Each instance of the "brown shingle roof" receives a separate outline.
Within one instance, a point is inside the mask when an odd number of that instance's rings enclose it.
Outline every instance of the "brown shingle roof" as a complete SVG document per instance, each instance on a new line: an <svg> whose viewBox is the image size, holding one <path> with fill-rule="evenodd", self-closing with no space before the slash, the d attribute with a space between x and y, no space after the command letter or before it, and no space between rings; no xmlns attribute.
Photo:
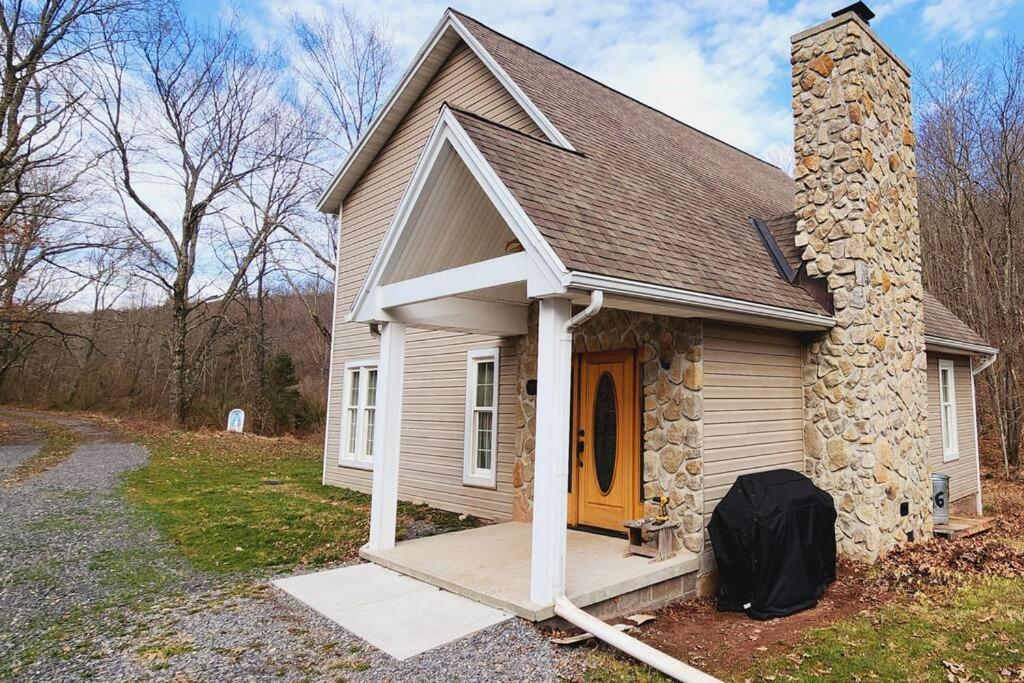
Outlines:
<svg viewBox="0 0 1024 683"><path fill-rule="evenodd" d="M479 120L470 133L493 150L488 160L497 165L507 159L500 174L568 268L820 314L823 310L805 291L782 280L749 221L750 216L775 216L793 208L794 192L791 179L777 168L679 122L492 31L469 17L459 15L464 25L581 154L576 156Z"/></svg>
<svg viewBox="0 0 1024 683"><path fill-rule="evenodd" d="M988 342L948 309L933 295L926 291L924 297L925 321L926 334L942 339L988 346Z"/></svg>
<svg viewBox="0 0 1024 683"><path fill-rule="evenodd" d="M465 112L455 111L458 119L568 268L816 313L824 311L803 288L786 283L749 218L761 218L786 259L796 270L801 266L800 249L795 245L794 182L783 171L639 102L486 27L470 17L457 12L464 25L577 150L577 154ZM987 343L929 293L925 297L926 332L931 336L977 344Z"/></svg>

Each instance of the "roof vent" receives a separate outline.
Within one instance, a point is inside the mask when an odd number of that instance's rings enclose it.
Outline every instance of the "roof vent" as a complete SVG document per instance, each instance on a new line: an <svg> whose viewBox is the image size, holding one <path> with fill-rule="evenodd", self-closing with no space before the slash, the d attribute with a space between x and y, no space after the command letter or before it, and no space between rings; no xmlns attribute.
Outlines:
<svg viewBox="0 0 1024 683"><path fill-rule="evenodd" d="M832 13L832 17L837 17L851 11L867 24L877 15L873 12L862 0L836 11Z"/></svg>

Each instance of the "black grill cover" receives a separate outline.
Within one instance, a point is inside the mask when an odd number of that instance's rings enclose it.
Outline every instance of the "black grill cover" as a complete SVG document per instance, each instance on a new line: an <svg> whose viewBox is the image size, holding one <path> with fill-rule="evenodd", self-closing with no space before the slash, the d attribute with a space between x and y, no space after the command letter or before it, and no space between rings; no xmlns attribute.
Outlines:
<svg viewBox="0 0 1024 683"><path fill-rule="evenodd" d="M804 475L794 471L781 469L740 476L714 510L709 529L719 573L718 610L723 611L744 611L754 619L768 619L791 614L814 606L827 587L836 577L835 507L831 495L817 487Z"/></svg>

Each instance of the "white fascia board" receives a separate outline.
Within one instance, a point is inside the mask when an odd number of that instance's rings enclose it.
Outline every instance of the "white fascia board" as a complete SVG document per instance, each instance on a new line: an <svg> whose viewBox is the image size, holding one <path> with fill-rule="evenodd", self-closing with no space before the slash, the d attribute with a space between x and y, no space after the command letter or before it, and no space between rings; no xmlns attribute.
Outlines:
<svg viewBox="0 0 1024 683"><path fill-rule="evenodd" d="M445 270L378 287L377 294L378 307L382 309L428 301L489 288L526 281L529 257L524 251Z"/></svg>
<svg viewBox="0 0 1024 683"><path fill-rule="evenodd" d="M442 109L375 257L353 302L347 321L368 322L386 320L375 297L375 293L400 241L401 236L439 158L447 145L459 156L515 236L523 246L528 257L528 288L532 295L546 295L565 291L562 284L567 271L554 251L459 123L446 104Z"/></svg>
<svg viewBox="0 0 1024 683"><path fill-rule="evenodd" d="M781 321L814 329L830 329L836 325L835 317L713 295L590 273L573 272L569 274L567 285L571 288L594 290L598 289L610 294L733 313Z"/></svg>
<svg viewBox="0 0 1024 683"><path fill-rule="evenodd" d="M450 10L447 10L418 52L411 65L389 97L386 103L357 142L316 201L318 210L329 213L336 212L343 198L337 198L337 204L331 201L335 190L353 167L355 162L362 154L369 139L376 135L381 124L385 120L411 82L427 60L436 49L447 31L454 31L485 65L552 143L573 151L574 147L499 64Z"/></svg>
<svg viewBox="0 0 1024 683"><path fill-rule="evenodd" d="M965 355L977 355L994 356L998 353L998 349L989 346L964 342L937 337L925 334L926 349L930 351L943 351L956 354Z"/></svg>

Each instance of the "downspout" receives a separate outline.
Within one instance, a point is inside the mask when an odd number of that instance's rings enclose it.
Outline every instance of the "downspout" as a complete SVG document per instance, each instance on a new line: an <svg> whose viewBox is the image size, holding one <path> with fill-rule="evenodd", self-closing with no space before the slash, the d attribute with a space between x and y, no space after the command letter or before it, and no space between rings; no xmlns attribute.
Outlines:
<svg viewBox="0 0 1024 683"><path fill-rule="evenodd" d="M976 376L989 367L996 361L999 352L996 352L986 358L986 359L981 365L976 368L972 368L972 376Z"/></svg>
<svg viewBox="0 0 1024 683"><path fill-rule="evenodd" d="M577 607L564 594L556 598L554 606L555 614L630 656L677 680L687 683L711 683L719 680L684 663L614 628L610 625ZM598 314L603 307L604 295L602 290L592 290L590 304L566 322L563 331L563 341L572 342L572 333L574 329L584 324Z"/></svg>
<svg viewBox="0 0 1024 683"><path fill-rule="evenodd" d="M976 464L976 484L977 488L976 499L976 514L983 515L982 489L980 471L980 447L978 431L976 393L976 377L995 362L998 355L998 351L988 356L977 368L973 368L973 358L971 361L972 383L971 381L972 403L972 410L974 423Z"/></svg>
<svg viewBox="0 0 1024 683"><path fill-rule="evenodd" d="M593 290L591 293L591 298L590 302L586 308L570 318L565 324L563 331L563 340L572 341L572 331L577 327L583 325L599 313L603 306L604 295L602 290Z"/></svg>

